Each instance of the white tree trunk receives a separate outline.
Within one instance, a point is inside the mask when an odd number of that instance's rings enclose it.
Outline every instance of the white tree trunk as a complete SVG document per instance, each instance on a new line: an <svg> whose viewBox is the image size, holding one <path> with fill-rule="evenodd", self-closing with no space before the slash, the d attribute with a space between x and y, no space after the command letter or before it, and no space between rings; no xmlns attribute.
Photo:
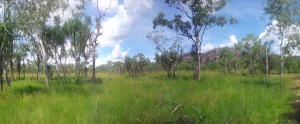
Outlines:
<svg viewBox="0 0 300 124"><path fill-rule="evenodd" d="M266 61L266 83L270 82L269 81L269 68L268 55L268 49L266 46L266 54L265 52L266 59L265 57Z"/></svg>
<svg viewBox="0 0 300 124"><path fill-rule="evenodd" d="M280 46L280 83L282 88L283 86L283 58L284 60L283 56L284 58L283 53L283 39Z"/></svg>
<svg viewBox="0 0 300 124"><path fill-rule="evenodd" d="M53 58L55 58L55 62L56 72L57 78L60 78L60 72L58 58L58 54L57 56L54 52L55 57Z"/></svg>
<svg viewBox="0 0 300 124"><path fill-rule="evenodd" d="M44 69L45 79L45 85L48 89L49 85L49 76L47 66L47 60L46 62L47 57L46 50L44 44L42 40L39 40L40 45L42 49L42 61Z"/></svg>
<svg viewBox="0 0 300 124"><path fill-rule="evenodd" d="M7 62L4 66L4 76L8 90L9 89L11 88L10 84L10 80L8 76L7 66Z"/></svg>

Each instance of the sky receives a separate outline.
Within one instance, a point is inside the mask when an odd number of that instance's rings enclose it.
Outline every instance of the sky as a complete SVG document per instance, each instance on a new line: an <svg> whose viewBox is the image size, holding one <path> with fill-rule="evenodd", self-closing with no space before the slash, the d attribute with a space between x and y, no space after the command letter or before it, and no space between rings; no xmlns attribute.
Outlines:
<svg viewBox="0 0 300 124"><path fill-rule="evenodd" d="M146 38L146 35L153 30L152 20L156 17L159 12L164 12L168 19L172 19L175 14L180 14L180 12L174 8L169 7L163 0L98 0L98 7L102 13L106 10L106 14L102 21L102 27L103 35L98 38L98 41L100 45L97 50L98 56L96 61L96 65L104 64L108 61L122 61L127 55L132 56L138 53L142 53L153 61L156 51L154 44ZM230 47L242 39L247 34L252 33L259 36L265 33L267 28L268 20L266 16L263 12L263 0L229 0L229 1L226 7L217 13L228 17L231 16L237 18L238 23L233 25L226 25L222 27L215 27L210 29L205 33L202 48L202 52L206 52L214 48L229 46ZM71 9L75 7L78 2L73 2L77 0L67 0L71 7L64 11L60 10L55 13L64 13L63 21L65 21L72 18ZM97 13L97 0L92 0L92 3L86 5L86 13L93 18ZM185 52L189 52L192 41L186 38L184 38L182 43L186 46ZM170 34L175 34L175 32L171 30L165 30ZM69 58L68 62L73 62L75 61ZM50 18L48 24L54 21Z"/></svg>
<svg viewBox="0 0 300 124"><path fill-rule="evenodd" d="M171 20L174 14L179 14L180 12L174 8L171 8L164 3L164 0L154 0L156 1L148 0L102 0L101 6L104 8L111 2L111 9L107 17L102 21L104 35L99 38L100 45L102 46L98 48L98 54L97 65L104 64L108 61L116 61L123 60L126 55L132 56L138 53L143 53L147 58L153 59L156 52L154 44L146 38L146 35L153 30L152 25L153 27L152 21L159 12L164 12L167 18ZM243 38L247 34L252 33L258 36L265 32L268 22L266 16L263 12L263 0L230 0L226 7L217 13L226 16L232 16L237 18L238 23L233 25L226 25L223 27L215 27L205 32L202 50L205 52L218 47L232 46ZM187 47L185 52L188 52L192 42L185 37L183 42ZM175 33L173 30L165 30L170 33Z"/></svg>

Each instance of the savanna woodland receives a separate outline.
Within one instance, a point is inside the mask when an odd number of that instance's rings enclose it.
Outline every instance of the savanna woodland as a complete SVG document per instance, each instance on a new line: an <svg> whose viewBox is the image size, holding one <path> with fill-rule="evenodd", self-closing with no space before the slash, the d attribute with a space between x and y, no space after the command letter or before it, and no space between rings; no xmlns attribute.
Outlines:
<svg viewBox="0 0 300 124"><path fill-rule="evenodd" d="M0 123L7 124L80 124L93 123L97 124L108 123L190 123L227 124L254 123L300 123L300 1L296 0L0 0ZM120 47L128 49L123 51Z"/></svg>

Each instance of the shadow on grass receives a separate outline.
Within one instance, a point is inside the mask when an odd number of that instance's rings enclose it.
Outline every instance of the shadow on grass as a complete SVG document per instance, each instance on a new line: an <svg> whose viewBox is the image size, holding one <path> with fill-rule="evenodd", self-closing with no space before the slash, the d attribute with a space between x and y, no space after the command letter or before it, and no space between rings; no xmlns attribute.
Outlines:
<svg viewBox="0 0 300 124"><path fill-rule="evenodd" d="M299 124L300 122L300 101L298 100L296 100L290 103L291 105L291 107L292 105L294 109L293 111L288 113L285 115L283 116L290 121L288 122L294 124ZM299 97L296 98L299 99Z"/></svg>
<svg viewBox="0 0 300 124"><path fill-rule="evenodd" d="M27 86L26 87L14 89L14 93L23 95L26 94L32 94L39 93L45 91L44 88L41 87Z"/></svg>
<svg viewBox="0 0 300 124"><path fill-rule="evenodd" d="M296 109L292 115L293 119L298 123L300 123L300 101L296 101L298 102L293 103L293 107L296 108ZM299 98L298 97L298 99L299 99Z"/></svg>
<svg viewBox="0 0 300 124"><path fill-rule="evenodd" d="M294 91L300 90L300 87L298 86L290 89L294 90L296 90Z"/></svg>

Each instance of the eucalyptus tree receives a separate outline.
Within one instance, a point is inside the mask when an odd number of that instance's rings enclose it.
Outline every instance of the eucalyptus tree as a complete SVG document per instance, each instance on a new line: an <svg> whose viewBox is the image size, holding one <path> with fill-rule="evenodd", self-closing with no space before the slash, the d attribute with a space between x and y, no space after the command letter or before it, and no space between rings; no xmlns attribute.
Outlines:
<svg viewBox="0 0 300 124"><path fill-rule="evenodd" d="M238 69L240 69L240 62L241 58L242 50L243 45L242 42L238 42L237 44L234 44L234 51L235 65L235 74L238 74Z"/></svg>
<svg viewBox="0 0 300 124"><path fill-rule="evenodd" d="M265 44L264 42L263 46L265 50L264 49L265 53L265 56L264 54L265 58L265 67L266 71L265 69L266 73L266 83L269 83L269 71L270 73L269 64L269 56L271 52L272 43L273 45L274 41L272 40L270 41L265 41Z"/></svg>
<svg viewBox="0 0 300 124"><path fill-rule="evenodd" d="M175 74L177 66L182 60L183 54L183 48L181 44L183 39L180 37L170 38L167 36L166 35L163 30L154 30L147 35L147 38L152 41L155 44L157 52L156 57L156 62L160 64L164 69L167 73L169 78L175 78L176 76Z"/></svg>
<svg viewBox="0 0 300 124"><path fill-rule="evenodd" d="M65 23L63 27L64 27L64 30L66 38L70 41L71 47L71 54L72 56L75 60L75 74L76 76L80 76L81 71L80 66L81 57L84 55L86 47L87 47L87 43L91 35L90 30L88 19L81 19L81 18L77 16L77 17L71 19L66 22Z"/></svg>
<svg viewBox="0 0 300 124"><path fill-rule="evenodd" d="M245 63L248 67L250 74L255 74L256 68L257 70L260 66L262 60L261 58L263 55L264 48L262 44L261 39L260 39L256 36L252 34L248 34L242 39L243 43L243 52L242 54L244 58L245 62Z"/></svg>
<svg viewBox="0 0 300 124"><path fill-rule="evenodd" d="M266 4L264 8L264 10L265 14L270 16L269 17L270 21L275 21L279 22L274 25L275 28L271 29L271 32L275 32L274 33L278 38L280 42L280 79L281 85L283 88L283 84L284 58L284 48L288 43L285 42L288 41L289 43L288 37L292 34L290 33L294 31L290 31L296 23L298 23L300 15L299 14L299 1L297 0L266 0Z"/></svg>
<svg viewBox="0 0 300 124"><path fill-rule="evenodd" d="M29 45L27 43L21 42L20 43L16 43L14 46L14 50L15 58L17 65L17 69L18 77L20 80L21 69L22 71L22 66L21 62L22 60L24 64L27 56L28 51L29 53ZM25 69L24 67L23 70Z"/></svg>
<svg viewBox="0 0 300 124"><path fill-rule="evenodd" d="M2 61L2 65L1 65L3 69L4 73L4 78L6 83L9 89L10 87L10 80L8 76L8 69L10 62L11 64L12 59L13 55L12 57L13 51L13 37L14 39L13 32L13 27L11 27L12 25L7 23L5 27L7 32L7 35L6 33L3 39L3 46L1 50L2 54L2 58L3 57L1 61ZM1 88L3 88L2 85Z"/></svg>
<svg viewBox="0 0 300 124"><path fill-rule="evenodd" d="M91 77L94 82L96 79L96 64L97 52L97 48L99 44L98 38L103 34L102 28L101 21L106 14L106 10L111 8L110 7L109 5L108 9L107 7L104 12L101 12L99 6L99 0L96 0L97 12L97 14L94 20L95 24L96 28L95 26L95 31L91 36L90 43L89 43L91 47L92 61L92 77Z"/></svg>
<svg viewBox="0 0 300 124"><path fill-rule="evenodd" d="M120 61L117 61L113 63L113 66L115 73L119 75L123 73L124 63Z"/></svg>
<svg viewBox="0 0 300 124"><path fill-rule="evenodd" d="M147 59L143 53L138 53L132 57L136 60L137 71L138 73L143 74L144 72L144 68L148 65L150 60L148 58Z"/></svg>
<svg viewBox="0 0 300 124"><path fill-rule="evenodd" d="M192 40L195 47L196 52L194 72L194 77L196 80L200 80L200 70L201 46L203 42L203 38L205 34L205 32L213 27L224 26L228 21L232 24L238 22L232 16L228 19L224 16L215 13L226 7L227 0L166 0L166 3L171 7L175 8L181 12L180 14L176 15L173 20L168 20L163 13L159 13L157 17L153 21L153 28L156 28L158 26L163 26L171 29L175 31L179 35L186 37Z"/></svg>
<svg viewBox="0 0 300 124"><path fill-rule="evenodd" d="M29 53L33 59L34 66L36 71L36 75L37 81L40 81L41 76L40 72L40 68L42 56L41 57L42 53L42 52L40 48L39 49L39 44L34 37L30 37L29 44L30 44L29 49Z"/></svg>
<svg viewBox="0 0 300 124"><path fill-rule="evenodd" d="M56 11L57 10L63 6L61 5L65 5L63 0L32 0L28 1L18 1L18 8L16 8L20 16L19 21L18 19L18 24L21 28L23 32L34 37L35 37L39 44L39 49L41 49L42 55L41 53L42 60L45 76L45 86L49 88L49 73L47 67L47 62L48 56L46 48L46 42L42 39L45 39L42 31L51 15L51 13Z"/></svg>
<svg viewBox="0 0 300 124"><path fill-rule="evenodd" d="M2 16L2 17L0 20L0 91L4 90L3 89L3 80L2 75L3 77L3 70L5 73L5 78L8 88L10 87L10 81L8 77L8 64L10 63L11 66L9 67L12 67L13 51L13 42L16 36L16 24L17 14L15 14L14 7L16 1L12 0L1 0L0 3L3 11Z"/></svg>
<svg viewBox="0 0 300 124"><path fill-rule="evenodd" d="M59 79L60 75L60 71L59 64L62 69L62 57L65 51L65 44L66 42L63 29L60 25L59 21L59 17L55 17L55 26L46 26L43 31L44 39L44 40L51 51L52 58L55 62L56 74ZM65 71L63 71L64 75L65 77Z"/></svg>
<svg viewBox="0 0 300 124"><path fill-rule="evenodd" d="M225 65L225 67L224 71L225 69L224 73L228 73L230 71L228 71L230 67L229 68L230 60L232 60L233 56L233 54L229 47L226 47L222 49L220 53L220 57L222 61Z"/></svg>
<svg viewBox="0 0 300 124"><path fill-rule="evenodd" d="M124 60L124 66L126 70L129 74L129 75L134 76L135 76L135 71L134 70L135 66L135 62L133 58L129 56L126 56Z"/></svg>

